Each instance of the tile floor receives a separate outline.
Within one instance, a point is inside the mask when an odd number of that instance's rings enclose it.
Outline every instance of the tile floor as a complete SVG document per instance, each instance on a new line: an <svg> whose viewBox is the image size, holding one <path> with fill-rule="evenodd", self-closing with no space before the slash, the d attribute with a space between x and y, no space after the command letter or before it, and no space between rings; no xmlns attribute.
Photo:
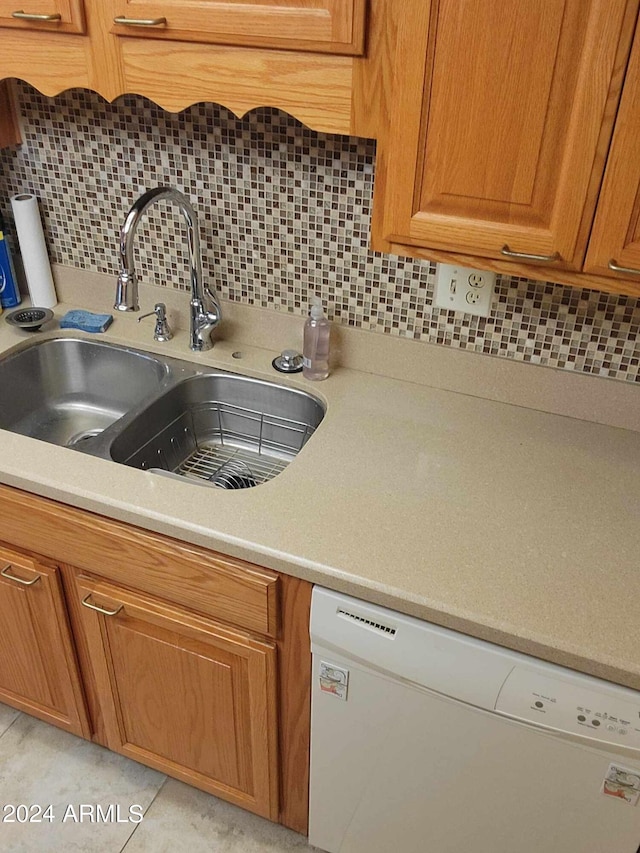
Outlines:
<svg viewBox="0 0 640 853"><path fill-rule="evenodd" d="M304 837L251 814L139 764L0 704L0 852L7 853L174 853L285 853L292 851L313 851ZM42 815L30 809L31 818L41 817L41 822L24 822L24 810L12 812L11 805L41 806Z"/></svg>

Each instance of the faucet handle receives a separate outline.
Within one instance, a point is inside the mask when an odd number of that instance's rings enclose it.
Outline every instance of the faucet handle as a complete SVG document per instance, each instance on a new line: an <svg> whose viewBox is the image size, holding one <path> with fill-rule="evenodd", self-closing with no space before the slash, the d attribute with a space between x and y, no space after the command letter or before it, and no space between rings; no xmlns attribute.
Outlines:
<svg viewBox="0 0 640 853"><path fill-rule="evenodd" d="M192 297L190 301L191 327L191 340L190 347L192 351L201 352L212 348L211 332L220 323L221 313L219 302L205 285L202 297Z"/></svg>
<svg viewBox="0 0 640 853"><path fill-rule="evenodd" d="M154 341L163 342L171 340L173 335L166 318L166 305L163 303L156 303L153 311L140 316L138 322L150 316L155 315L156 321L154 331Z"/></svg>

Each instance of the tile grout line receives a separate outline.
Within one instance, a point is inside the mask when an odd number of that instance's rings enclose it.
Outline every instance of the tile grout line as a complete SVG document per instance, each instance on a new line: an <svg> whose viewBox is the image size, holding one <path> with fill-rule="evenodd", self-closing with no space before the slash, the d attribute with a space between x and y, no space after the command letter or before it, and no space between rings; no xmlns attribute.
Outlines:
<svg viewBox="0 0 640 853"><path fill-rule="evenodd" d="M18 712L14 718L8 726L1 732L0 733L0 738L2 738L12 727L23 714L22 712Z"/></svg>
<svg viewBox="0 0 640 853"><path fill-rule="evenodd" d="M164 779L150 803L144 811L143 820L138 823L133 830L127 839L124 845L120 850L119 853L124 853L130 842L139 828L144 823L144 819L167 783L168 779L166 774Z"/></svg>

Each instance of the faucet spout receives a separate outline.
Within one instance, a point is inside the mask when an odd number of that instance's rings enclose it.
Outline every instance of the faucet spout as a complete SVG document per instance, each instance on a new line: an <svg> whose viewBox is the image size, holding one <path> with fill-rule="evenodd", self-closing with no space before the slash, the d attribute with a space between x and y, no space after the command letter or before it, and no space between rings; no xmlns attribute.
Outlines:
<svg viewBox="0 0 640 853"><path fill-rule="evenodd" d="M133 242L138 225L142 216L149 207L157 201L163 199L172 201L177 204L186 221L191 292L190 305L190 348L194 351L203 351L212 348L211 331L219 324L221 317L220 304L215 294L203 281L198 222L195 211L188 199L181 193L172 187L158 187L144 193L132 206L121 229L119 246L120 266L114 309L125 311L139 311L138 283L133 260Z"/></svg>

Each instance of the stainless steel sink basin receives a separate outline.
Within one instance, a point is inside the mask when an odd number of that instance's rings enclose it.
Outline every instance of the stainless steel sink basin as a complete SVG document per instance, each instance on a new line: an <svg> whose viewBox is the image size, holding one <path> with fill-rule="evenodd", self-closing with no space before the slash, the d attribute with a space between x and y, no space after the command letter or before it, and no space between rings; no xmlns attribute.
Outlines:
<svg viewBox="0 0 640 853"><path fill-rule="evenodd" d="M139 468L159 470L229 489L246 488L260 484L280 473L303 447L323 418L325 408L315 398L301 391L241 376L219 374L197 376L184 380L148 406L145 410L122 429L110 446L111 459Z"/></svg>
<svg viewBox="0 0 640 853"><path fill-rule="evenodd" d="M131 409L158 392L167 370L161 361L136 351L83 339L61 338L42 341L12 354L0 361L0 428L61 445L72 446L99 433Z"/></svg>
<svg viewBox="0 0 640 853"><path fill-rule="evenodd" d="M43 340L0 359L0 428L71 448L90 455L171 476L184 476L199 484L227 488L247 488L265 482L280 473L301 450L325 416L324 405L311 395L290 387L202 367L180 359L160 357L105 342L73 338Z"/></svg>

